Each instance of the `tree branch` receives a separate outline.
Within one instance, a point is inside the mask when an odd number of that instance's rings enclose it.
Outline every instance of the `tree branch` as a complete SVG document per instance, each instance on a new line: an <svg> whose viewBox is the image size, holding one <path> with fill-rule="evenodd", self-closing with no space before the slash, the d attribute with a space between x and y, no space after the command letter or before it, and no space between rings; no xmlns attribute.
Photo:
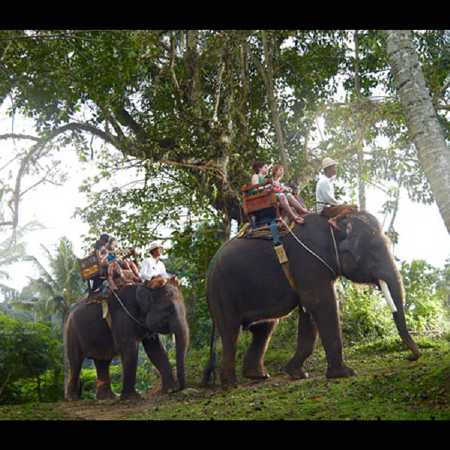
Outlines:
<svg viewBox="0 0 450 450"><path fill-rule="evenodd" d="M21 139L32 140L36 142L40 142L41 138L34 136L24 134L8 133L6 134L4 134L0 135L0 140L13 139Z"/></svg>

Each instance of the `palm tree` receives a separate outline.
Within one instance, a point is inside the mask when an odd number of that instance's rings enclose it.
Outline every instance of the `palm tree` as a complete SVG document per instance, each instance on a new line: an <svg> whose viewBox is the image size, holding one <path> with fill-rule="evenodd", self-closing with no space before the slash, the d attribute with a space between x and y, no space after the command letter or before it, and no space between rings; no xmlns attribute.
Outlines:
<svg viewBox="0 0 450 450"><path fill-rule="evenodd" d="M40 277L36 279L31 279L28 285L22 290L19 301L15 302L17 306L21 305L27 309L31 309L36 313L36 317L43 321L50 321L54 324L58 324L62 337L65 323L72 306L82 296L86 289L80 275L78 262L71 243L66 237L62 237L57 244L56 253L52 254L45 246L41 245L47 255L49 271L35 256L26 256L25 260L32 261L37 267L40 273ZM66 383L68 371L67 356L64 352L64 375Z"/></svg>
<svg viewBox="0 0 450 450"><path fill-rule="evenodd" d="M385 30L387 51L393 77L404 112L410 136L416 148L418 158L429 183L433 194L448 231L450 232L450 151L432 101L414 45L411 30Z"/></svg>
<svg viewBox="0 0 450 450"><path fill-rule="evenodd" d="M26 233L40 229L44 227L38 222L32 221L16 229L14 234L8 237L0 242L0 294L4 301L4 307L8 302L12 302L17 299L18 294L17 290L4 283L6 283L11 278L7 270L10 266L23 260L26 254L25 244L22 239Z"/></svg>

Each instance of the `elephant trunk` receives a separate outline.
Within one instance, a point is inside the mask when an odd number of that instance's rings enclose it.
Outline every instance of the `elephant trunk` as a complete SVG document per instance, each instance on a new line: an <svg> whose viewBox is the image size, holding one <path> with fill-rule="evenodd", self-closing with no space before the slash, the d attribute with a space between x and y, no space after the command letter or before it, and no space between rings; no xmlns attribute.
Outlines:
<svg viewBox="0 0 450 450"><path fill-rule="evenodd" d="M400 336L405 345L411 350L412 354L409 359L416 360L420 357L420 353L416 344L411 337L406 325L404 309L404 291L400 275L396 267L394 266L392 271L392 275L384 277L385 279L380 279L379 284L388 304L392 310L393 318Z"/></svg>
<svg viewBox="0 0 450 450"><path fill-rule="evenodd" d="M176 360L177 376L180 390L184 389L186 385L185 364L185 359L187 350L189 343L189 330L187 322L184 316L178 323L174 330L176 345Z"/></svg>

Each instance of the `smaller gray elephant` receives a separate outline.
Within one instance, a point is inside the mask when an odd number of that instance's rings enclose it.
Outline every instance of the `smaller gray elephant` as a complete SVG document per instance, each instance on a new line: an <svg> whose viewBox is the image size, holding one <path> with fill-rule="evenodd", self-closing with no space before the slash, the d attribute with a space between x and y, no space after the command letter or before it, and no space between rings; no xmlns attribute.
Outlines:
<svg viewBox="0 0 450 450"><path fill-rule="evenodd" d="M111 330L102 318L102 304L89 302L89 299L84 299L79 302L69 315L65 327L65 345L70 367L70 375L65 394L66 399L75 400L80 398L80 390L79 375L84 358L93 358L97 370L96 399L116 398L111 389L109 367L112 359L119 354L122 363L123 385L121 399L136 398L140 396L135 389L139 342L142 342L145 352L160 373L163 393L177 388L167 354L157 334L174 334L176 342L176 360L178 388L182 389L186 386L185 357L189 342L189 331L183 299L176 280L170 280L159 288L151 289L141 285L126 286L118 290L117 295L127 311L113 295L109 300L109 308L112 324ZM135 317L136 322L129 316Z"/></svg>

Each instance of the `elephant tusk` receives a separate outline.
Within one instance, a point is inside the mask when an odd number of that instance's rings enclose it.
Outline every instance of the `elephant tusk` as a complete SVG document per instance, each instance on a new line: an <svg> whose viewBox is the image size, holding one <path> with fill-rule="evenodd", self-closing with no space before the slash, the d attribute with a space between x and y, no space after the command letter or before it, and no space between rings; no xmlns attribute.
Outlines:
<svg viewBox="0 0 450 450"><path fill-rule="evenodd" d="M393 312L397 312L397 309L392 298L389 288L386 282L380 279L379 282L380 287L387 302L392 311Z"/></svg>

